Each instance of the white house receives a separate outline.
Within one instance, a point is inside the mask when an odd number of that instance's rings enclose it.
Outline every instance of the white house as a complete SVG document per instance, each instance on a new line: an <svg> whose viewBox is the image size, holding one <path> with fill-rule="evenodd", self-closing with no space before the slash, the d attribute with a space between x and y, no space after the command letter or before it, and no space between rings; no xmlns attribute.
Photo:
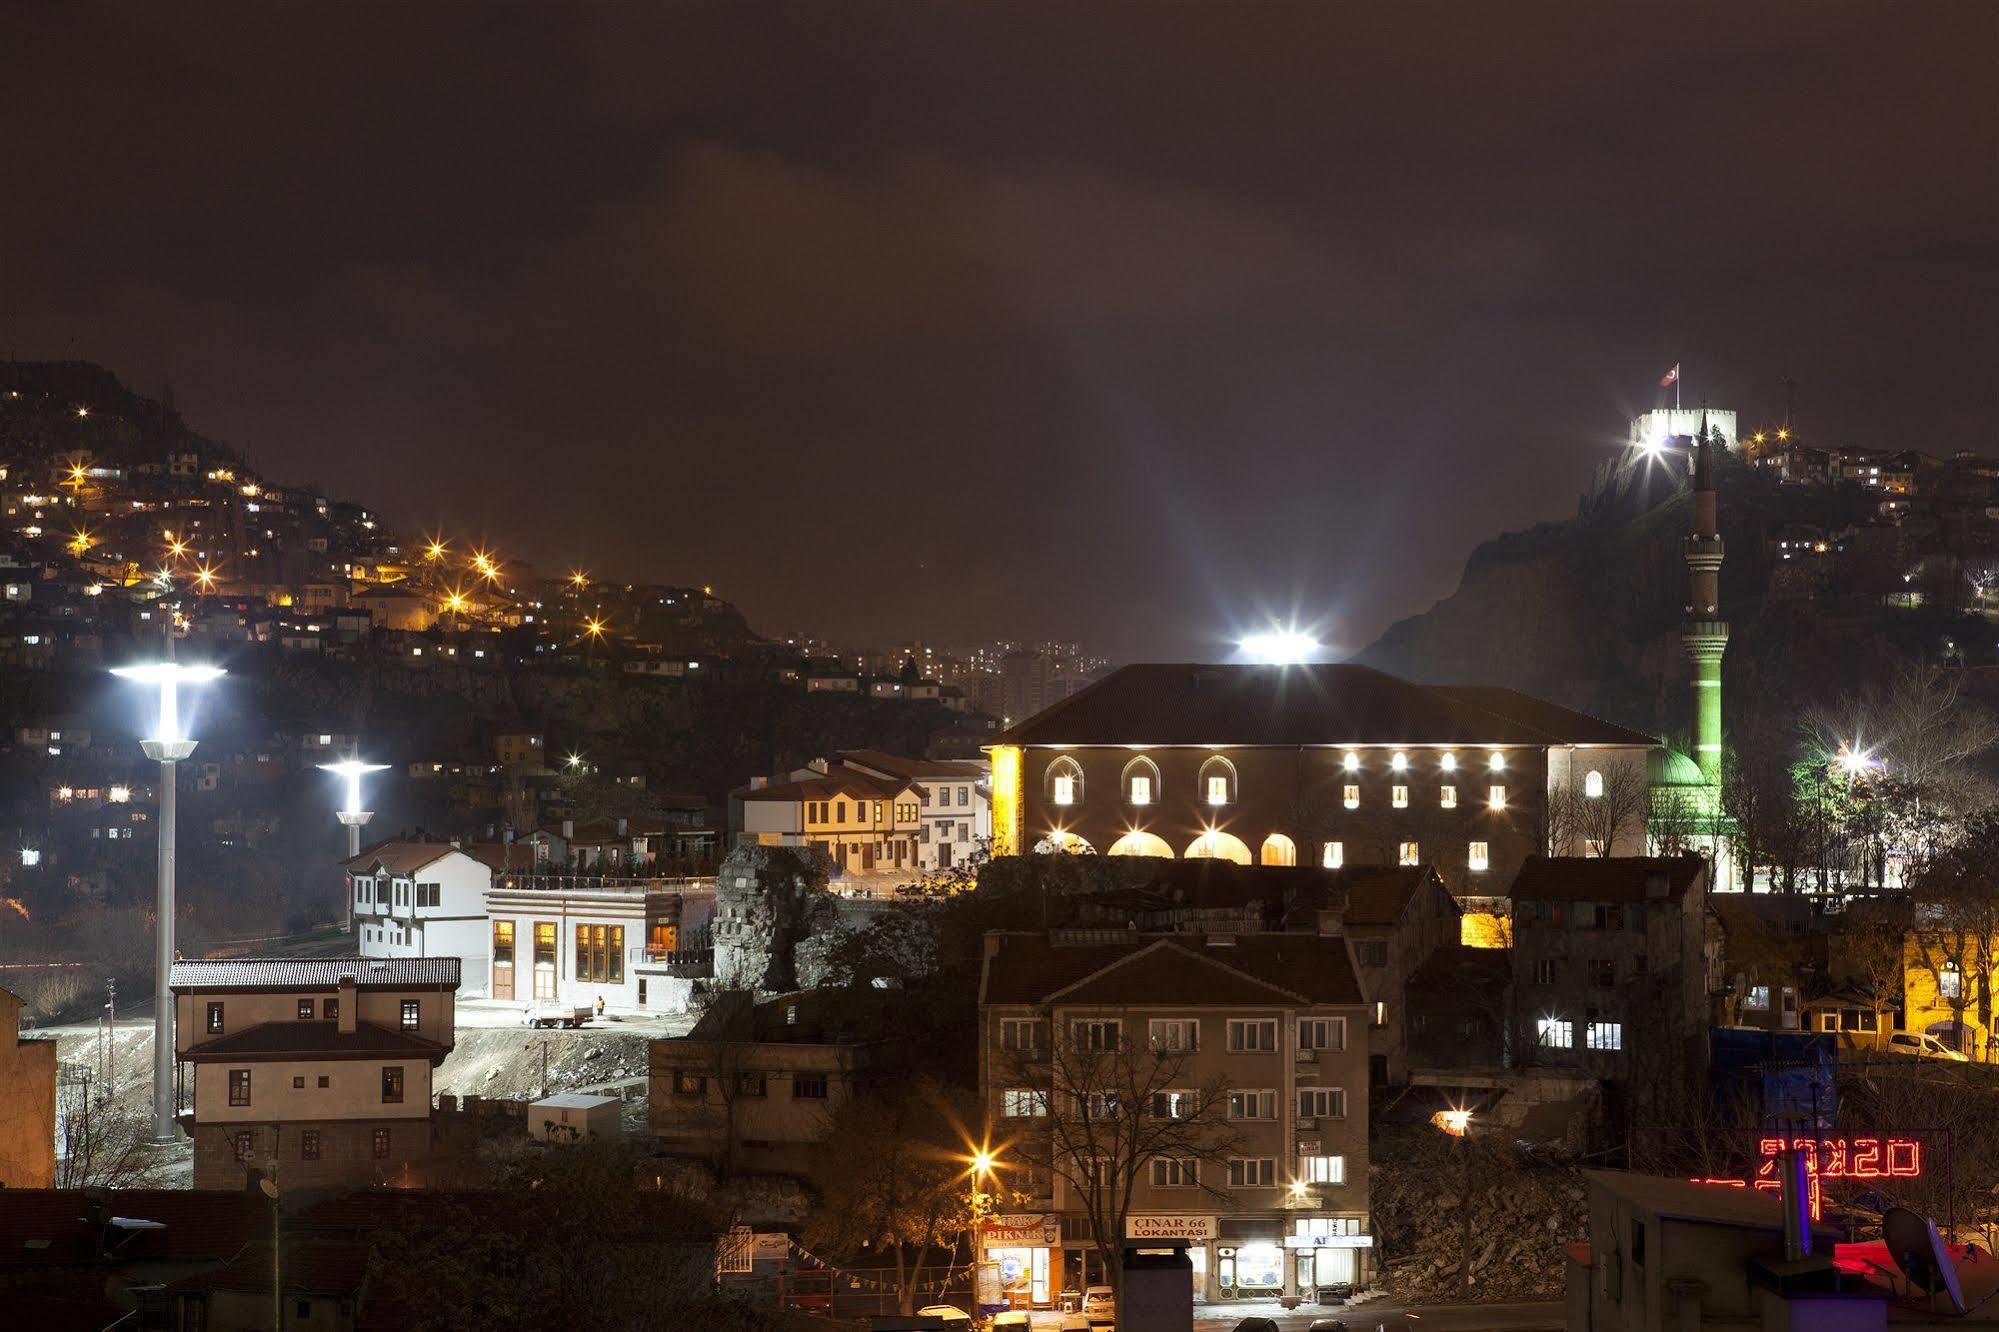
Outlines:
<svg viewBox="0 0 1999 1332"><path fill-rule="evenodd" d="M486 898L493 879L490 867L449 843L388 842L365 851L359 856L343 862L353 907L358 954L365 958L419 958L456 957L462 960L462 987L467 995L485 995L489 989L489 937Z"/></svg>
<svg viewBox="0 0 1999 1332"><path fill-rule="evenodd" d="M840 764L873 775L904 780L916 785L921 797L920 824L917 839L918 868L927 871L947 870L966 863L977 849L988 844L991 836L991 814L988 764L984 761L910 759L874 750L842 751L837 757Z"/></svg>
<svg viewBox="0 0 1999 1332"><path fill-rule="evenodd" d="M713 912L713 880L692 880L668 889L664 880L572 878L568 876L523 874L500 881L488 888L482 927L489 932L481 953L491 958L491 998L524 1002L546 1000L593 1005L601 998L608 1009L684 1011L691 987L673 962L704 930Z"/></svg>

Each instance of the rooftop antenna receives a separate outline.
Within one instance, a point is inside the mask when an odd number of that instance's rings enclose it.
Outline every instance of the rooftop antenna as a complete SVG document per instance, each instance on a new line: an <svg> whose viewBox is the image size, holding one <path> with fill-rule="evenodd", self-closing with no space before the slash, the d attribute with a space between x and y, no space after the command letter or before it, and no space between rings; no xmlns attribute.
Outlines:
<svg viewBox="0 0 1999 1332"><path fill-rule="evenodd" d="M1794 431L1795 405L1797 382L1794 378L1786 376L1780 378L1780 383L1784 386L1786 397L1784 420L1784 428L1788 431Z"/></svg>

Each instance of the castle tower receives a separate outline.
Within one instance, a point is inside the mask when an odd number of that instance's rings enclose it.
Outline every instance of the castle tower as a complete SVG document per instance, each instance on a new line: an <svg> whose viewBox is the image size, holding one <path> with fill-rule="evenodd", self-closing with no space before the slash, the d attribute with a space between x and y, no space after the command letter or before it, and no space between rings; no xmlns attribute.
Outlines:
<svg viewBox="0 0 1999 1332"><path fill-rule="evenodd" d="M1684 557L1689 571L1690 599L1685 612L1683 639L1692 667L1694 739L1694 758L1715 807L1703 812L1713 815L1719 808L1722 748L1721 669L1730 627L1719 615L1718 582L1725 549L1718 533L1714 445L1704 405L1699 435L1694 444L1693 533L1683 540Z"/></svg>

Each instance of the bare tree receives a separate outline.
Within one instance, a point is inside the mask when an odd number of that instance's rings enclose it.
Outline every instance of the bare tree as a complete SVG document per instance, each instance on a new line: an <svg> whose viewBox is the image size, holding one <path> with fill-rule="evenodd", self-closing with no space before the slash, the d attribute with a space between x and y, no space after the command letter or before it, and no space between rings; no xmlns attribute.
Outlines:
<svg viewBox="0 0 1999 1332"><path fill-rule="evenodd" d="M1028 1127L1022 1146L1029 1159L1065 1186L1075 1207L1087 1218L1091 1239L1108 1272L1115 1273L1136 1185L1155 1168L1217 1200L1227 1199L1225 1167L1239 1139L1229 1120L1229 1090L1222 1076L1199 1079L1190 1071L1190 1050L1159 1048L1130 1034L1147 1030L1142 1017L1128 1012L1094 1012L1080 1019L1071 1014L1070 1030L1051 1033L1047 1051L1008 1051L1003 1066L1012 1089L1045 1098L1022 1122Z"/></svg>
<svg viewBox="0 0 1999 1332"><path fill-rule="evenodd" d="M1613 855L1621 838L1644 835L1650 796L1649 776L1644 769L1632 763L1618 762L1596 771L1594 783L1586 777L1580 782L1573 778L1556 786L1550 793L1547 810L1548 841L1551 855L1588 854Z"/></svg>

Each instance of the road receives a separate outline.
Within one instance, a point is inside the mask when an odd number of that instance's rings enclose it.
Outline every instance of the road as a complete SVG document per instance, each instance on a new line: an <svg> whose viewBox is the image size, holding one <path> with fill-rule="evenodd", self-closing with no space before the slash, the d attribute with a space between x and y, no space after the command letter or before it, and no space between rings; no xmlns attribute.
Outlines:
<svg viewBox="0 0 1999 1332"><path fill-rule="evenodd" d="M1248 1316L1268 1317L1284 1332L1304 1332L1314 1320L1329 1319L1345 1322L1352 1332L1376 1332L1377 1328L1400 1332L1560 1332L1564 1327L1564 1308L1560 1302L1462 1305L1402 1306L1376 1300L1356 1307L1311 1305L1287 1313L1276 1302L1202 1306L1196 1310L1195 1327L1206 1332L1226 1332Z"/></svg>

